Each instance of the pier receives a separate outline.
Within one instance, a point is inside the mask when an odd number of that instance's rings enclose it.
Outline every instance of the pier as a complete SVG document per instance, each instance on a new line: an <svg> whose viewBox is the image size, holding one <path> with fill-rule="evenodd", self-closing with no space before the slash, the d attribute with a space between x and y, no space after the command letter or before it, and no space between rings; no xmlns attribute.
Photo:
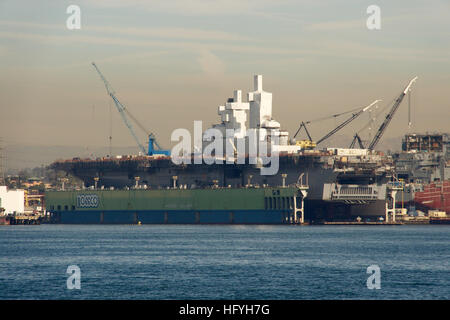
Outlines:
<svg viewBox="0 0 450 320"><path fill-rule="evenodd" d="M42 217L37 215L15 215L17 216L12 216L8 217L9 219L9 224L12 225L40 225Z"/></svg>
<svg viewBox="0 0 450 320"><path fill-rule="evenodd" d="M401 222L381 222L369 221L365 222L351 221L340 221L342 222L337 221L329 222L330 221L326 221L322 223L318 223L318 224L329 225L403 225L403 223Z"/></svg>

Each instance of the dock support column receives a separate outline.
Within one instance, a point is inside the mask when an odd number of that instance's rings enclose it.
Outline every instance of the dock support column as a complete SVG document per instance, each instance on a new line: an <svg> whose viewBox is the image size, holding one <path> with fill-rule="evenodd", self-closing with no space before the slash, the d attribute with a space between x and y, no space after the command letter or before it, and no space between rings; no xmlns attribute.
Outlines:
<svg viewBox="0 0 450 320"><path fill-rule="evenodd" d="M297 224L299 223L302 224L304 223L304 198L306 198L308 188L306 187L300 187L299 189L301 196L294 196L294 223ZM300 213L300 220L298 217L298 213Z"/></svg>
<svg viewBox="0 0 450 320"><path fill-rule="evenodd" d="M284 173L280 176L282 176L282 187L285 188L286 186L286 181L287 175L288 174Z"/></svg>
<svg viewBox="0 0 450 320"><path fill-rule="evenodd" d="M385 212L385 221L388 222L396 222L396 195L398 191L403 190L403 188L397 184L395 184L389 183L387 187L386 209Z"/></svg>

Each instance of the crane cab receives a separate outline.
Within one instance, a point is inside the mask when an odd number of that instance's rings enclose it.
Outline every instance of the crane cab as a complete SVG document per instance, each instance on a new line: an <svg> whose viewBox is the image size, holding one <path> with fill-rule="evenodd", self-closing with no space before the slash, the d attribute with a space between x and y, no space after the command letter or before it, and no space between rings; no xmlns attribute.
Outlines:
<svg viewBox="0 0 450 320"><path fill-rule="evenodd" d="M316 143L314 141L308 140L297 140L295 144L297 145L295 146L300 146L302 149L311 150L315 148L316 147Z"/></svg>

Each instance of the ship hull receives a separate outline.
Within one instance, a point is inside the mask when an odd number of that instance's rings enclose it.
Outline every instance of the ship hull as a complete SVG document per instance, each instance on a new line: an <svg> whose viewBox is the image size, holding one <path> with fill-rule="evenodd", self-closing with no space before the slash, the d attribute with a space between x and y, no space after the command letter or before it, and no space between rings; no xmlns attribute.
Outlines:
<svg viewBox="0 0 450 320"><path fill-rule="evenodd" d="M188 210L172 210L168 211L160 210L126 211L93 211L88 213L79 211L64 211L57 213L54 217L56 223L67 224L289 224L288 219L288 213L278 210L261 211L259 210L234 210L231 212L227 210L210 210L206 211Z"/></svg>
<svg viewBox="0 0 450 320"><path fill-rule="evenodd" d="M318 223L326 221L355 221L359 217L365 221L372 221L379 220L380 217L385 218L385 210L386 202L383 200L378 200L357 204L349 204L341 202L336 202L317 200L308 200L306 197L305 202L305 219L313 223Z"/></svg>
<svg viewBox="0 0 450 320"><path fill-rule="evenodd" d="M422 191L414 193L414 200L413 202L416 207L423 208L434 210L444 211L448 214L450 214L450 180L444 180L446 181L432 183L424 186Z"/></svg>
<svg viewBox="0 0 450 320"><path fill-rule="evenodd" d="M93 178L97 177L97 187L119 189L136 187L136 177L138 177L138 184L149 189L164 189L173 188L193 190L210 188L214 186L224 188L242 188L254 186L267 187L291 186L300 182L308 186L308 194L305 200L305 204L308 208L306 214L309 221L324 220L351 220L360 217L378 217L384 215L385 191L379 187L387 181L385 175L374 175L374 167L358 170L352 171L348 163L336 163L340 159L325 153L316 152L303 155L279 155L279 171L273 175L262 175L260 166L246 164L193 164L186 164L176 165L168 158L134 157L127 159L110 159L65 161L53 164L54 169L61 170L74 175L81 179L86 187L95 187L95 182ZM336 201L330 195L331 189L324 190L324 186L329 184L350 186L355 190L370 186L378 186L379 195L369 201L358 201L368 195L352 193L353 199L345 199L345 201ZM347 168L343 170L335 170L340 167Z"/></svg>
<svg viewBox="0 0 450 320"><path fill-rule="evenodd" d="M95 186L94 177L98 177L98 186L120 189L135 186L135 178L139 176L139 184L155 189L178 187L185 187L189 189L210 187L216 184L221 187L241 188L249 185L270 186L280 186L284 183L282 175L286 173L285 184L288 185L297 183L300 175L303 174L304 183L309 183L309 198L322 199L324 183L335 181L338 173L333 170L333 166L326 163L330 156L316 155L306 156L279 156L279 171L273 175L261 175L261 168L256 165L246 164L193 164L195 163L176 165L169 158L152 159L147 157L126 159L102 159L98 161L66 161L52 164L54 169L64 171L81 179L86 187Z"/></svg>
<svg viewBox="0 0 450 320"><path fill-rule="evenodd" d="M191 210L169 210L171 211L157 210L127 211L110 210L112 211L92 211L88 212L80 211L61 211L54 214L54 222L65 224L137 224L140 222L143 224L289 224L289 213L281 210L271 210L267 211L257 210L234 210L231 212L227 210L209 210L205 211ZM360 217L366 221L374 221L384 216L385 203L382 201L377 201L369 204L355 205L340 205L333 203L327 203L319 201L305 201L305 221L312 224L327 221L356 221L356 217Z"/></svg>
<svg viewBox="0 0 450 320"><path fill-rule="evenodd" d="M10 218L5 216L0 216L0 225L10 225Z"/></svg>
<svg viewBox="0 0 450 320"><path fill-rule="evenodd" d="M318 200L322 200L324 184L336 180L337 174L331 169L300 167L283 168L283 171L278 174L271 176L265 176L260 174L260 169L250 166L246 167L224 168L226 165L220 167L210 168L192 168L194 169L175 168L164 170L159 169L157 173L145 171L123 172L103 172L101 175L101 185L105 188L112 188L120 189L135 186L134 176L138 176L140 178L139 182L151 189L160 189L173 188L175 184L179 188L207 188L213 186L213 181L217 181L218 186L223 187L241 188L248 185L269 186L281 186L283 183L282 173L288 174L284 181L286 185L296 184L300 174L304 173L304 184L307 180L310 188L308 197ZM97 171L88 171L78 175L85 183L86 187L92 187L94 184L92 177L97 175ZM173 176L177 176L177 181L174 183Z"/></svg>

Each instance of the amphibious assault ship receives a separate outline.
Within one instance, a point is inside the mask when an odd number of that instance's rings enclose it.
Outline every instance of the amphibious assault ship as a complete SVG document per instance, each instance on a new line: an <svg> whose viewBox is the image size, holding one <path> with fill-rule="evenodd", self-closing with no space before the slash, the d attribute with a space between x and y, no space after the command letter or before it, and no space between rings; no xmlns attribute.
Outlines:
<svg viewBox="0 0 450 320"><path fill-rule="evenodd" d="M388 188L387 182L394 174L392 158L373 150L374 143L369 149L344 149L340 148L316 149L313 140L290 141L289 135L272 116L272 94L262 89L262 76L256 75L254 79L254 91L248 93L246 102L242 101L242 92L236 89L232 98L217 109L222 121L211 128L222 133L222 145L229 143L235 153L220 156L212 154L216 161L212 164L207 164L205 159L198 159L199 151L184 155L185 162L176 164L174 160L174 154L170 155L167 151L157 152L153 146L154 136L150 135L147 155L131 155L90 159L78 159L55 161L51 166L54 170L62 170L83 180L85 189L143 189L156 190L179 189L227 189L270 188L289 187L300 184L308 187L304 199L305 219L310 221L353 220L358 216L364 219L374 219L385 217ZM235 146L239 144L239 139L244 139L244 145L250 149L249 132L259 140L269 142L271 152L278 152L279 167L275 174L261 174L261 169L272 164L264 164L258 156L256 161L252 162L249 152L239 155ZM414 79L402 93L380 131L379 138L415 79ZM361 109L324 137L321 141L335 133L371 106ZM101 73L108 92L115 102L118 109L122 106L108 86ZM204 134L202 138L202 147L205 148L212 138ZM230 128L234 131L231 137L225 134ZM271 137L276 137L274 144ZM221 156L223 161L217 161Z"/></svg>

